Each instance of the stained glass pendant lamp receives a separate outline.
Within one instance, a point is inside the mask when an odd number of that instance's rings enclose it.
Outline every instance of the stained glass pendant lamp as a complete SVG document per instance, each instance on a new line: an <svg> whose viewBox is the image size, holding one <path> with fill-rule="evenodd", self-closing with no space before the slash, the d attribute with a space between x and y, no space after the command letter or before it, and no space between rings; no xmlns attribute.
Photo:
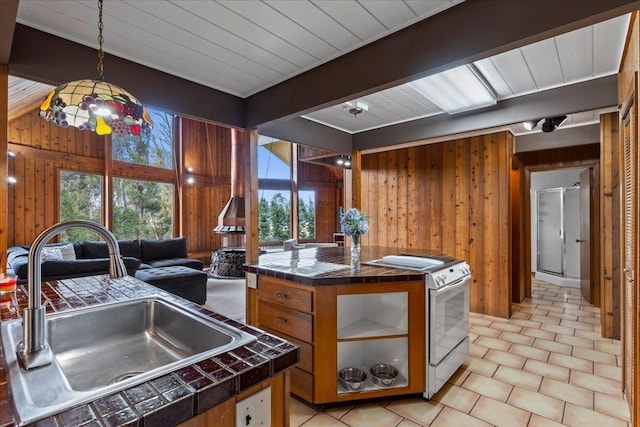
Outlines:
<svg viewBox="0 0 640 427"><path fill-rule="evenodd" d="M62 127L74 126L82 130L90 130L102 135L114 133L123 136L140 134L149 132L152 125L151 121L144 107L135 97L125 90L104 80L103 67L103 33L102 10L103 0L98 0L99 17L98 26L99 30L98 71L98 80L77 80L60 85L51 91L40 106L40 116Z"/></svg>

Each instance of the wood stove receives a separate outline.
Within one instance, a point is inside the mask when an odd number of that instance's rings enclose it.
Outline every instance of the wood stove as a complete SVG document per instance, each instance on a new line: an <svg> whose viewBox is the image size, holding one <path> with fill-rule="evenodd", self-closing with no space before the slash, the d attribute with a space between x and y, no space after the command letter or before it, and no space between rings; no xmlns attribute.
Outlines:
<svg viewBox="0 0 640 427"><path fill-rule="evenodd" d="M231 134L231 196L218 217L218 225L214 228L215 232L223 235L222 242L222 249L213 252L211 259L211 274L216 277L244 277L242 266L245 262L245 246L246 242L245 227L244 178L244 168L242 159L244 158L244 148L243 139L239 131L232 129Z"/></svg>

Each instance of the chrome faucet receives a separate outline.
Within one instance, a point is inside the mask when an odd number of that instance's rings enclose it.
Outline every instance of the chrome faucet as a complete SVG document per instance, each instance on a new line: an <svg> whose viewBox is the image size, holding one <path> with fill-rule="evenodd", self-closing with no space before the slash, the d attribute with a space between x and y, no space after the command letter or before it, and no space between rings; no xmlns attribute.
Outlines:
<svg viewBox="0 0 640 427"><path fill-rule="evenodd" d="M53 356L45 337L45 309L41 304L41 253L46 243L53 237L63 231L74 228L85 228L97 232L106 242L109 249L110 263L109 269L111 278L120 278L127 275L127 270L120 256L120 251L116 238L108 229L97 223L85 220L73 220L56 224L42 232L34 241L31 246L28 257L28 308L24 309L23 320L23 341L18 345L17 353L25 369L30 369L51 364Z"/></svg>

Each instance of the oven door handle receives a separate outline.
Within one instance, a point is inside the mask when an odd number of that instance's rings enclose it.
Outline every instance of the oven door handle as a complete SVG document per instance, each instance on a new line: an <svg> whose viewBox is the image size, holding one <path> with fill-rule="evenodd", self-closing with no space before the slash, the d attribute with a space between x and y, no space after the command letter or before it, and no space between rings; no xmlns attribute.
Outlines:
<svg viewBox="0 0 640 427"><path fill-rule="evenodd" d="M450 284L445 287L439 289L434 292L436 296L441 295L441 294L455 289L465 285L466 283L470 281L471 277L472 276L466 276Z"/></svg>

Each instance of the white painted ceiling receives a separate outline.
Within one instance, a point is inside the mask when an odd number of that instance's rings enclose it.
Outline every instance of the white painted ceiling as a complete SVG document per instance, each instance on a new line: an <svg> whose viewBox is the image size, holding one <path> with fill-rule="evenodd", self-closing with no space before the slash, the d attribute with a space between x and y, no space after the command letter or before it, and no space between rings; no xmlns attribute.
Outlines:
<svg viewBox="0 0 640 427"><path fill-rule="evenodd" d="M497 96L498 101L618 73L629 20L629 14L616 18L487 58L473 63ZM409 83L357 99L370 107L355 117L348 113L348 108L341 104L308 114L304 117L350 133L353 133L445 113ZM572 115L561 126L594 123L593 112ZM528 132L520 124L511 129L516 135Z"/></svg>
<svg viewBox="0 0 640 427"><path fill-rule="evenodd" d="M103 9L104 21L104 50L109 53L240 97L246 97L453 6L462 0L294 0L232 0L214 1L192 0L105 0ZM98 47L97 0L20 0L17 22L94 48ZM108 63L105 63L105 75L108 79Z"/></svg>
<svg viewBox="0 0 640 427"><path fill-rule="evenodd" d="M373 41L455 5L463 0L227 0L215 1L193 0L104 0L104 48L107 52L242 98L249 96ZM617 73L629 19L626 15L473 63L494 90L500 100ZM354 133L442 113L440 109L410 86L402 85L359 99L369 105L369 110L353 118L340 104L311 113L303 117L349 132ZM97 49L97 0L20 0L17 19L20 23ZM563 126L576 125L583 119L591 123L596 112L570 116ZM524 129L516 126L511 130L516 134L525 133ZM105 62L105 75L108 81L109 63Z"/></svg>

